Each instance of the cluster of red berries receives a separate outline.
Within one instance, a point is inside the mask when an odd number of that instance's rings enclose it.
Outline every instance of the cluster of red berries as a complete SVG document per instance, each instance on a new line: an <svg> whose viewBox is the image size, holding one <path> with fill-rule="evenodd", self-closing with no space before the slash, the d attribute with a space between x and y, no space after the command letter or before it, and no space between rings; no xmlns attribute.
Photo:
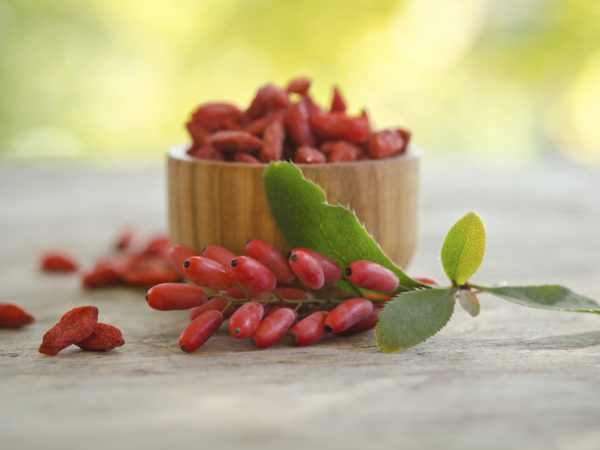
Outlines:
<svg viewBox="0 0 600 450"><path fill-rule="evenodd" d="M173 310L190 309L191 322L181 333L179 344L183 351L192 352L205 343L220 327L225 318L229 318L228 329L232 337L239 339L250 337L255 347L264 348L279 342L289 331L293 343L297 345L315 344L329 333L352 335L375 327L382 305L399 286L398 277L390 270L374 262L363 260L353 262L344 270L333 260L315 251L305 248L297 248L290 251L286 257L269 243L256 237L246 242L247 255L238 256L219 246L208 246L199 253L181 244L170 248L169 255L175 268L193 284L177 283L158 284L148 291L146 298L150 307L160 310ZM342 298L330 298L324 287L346 278L353 286L381 293L352 298L350 293Z"/></svg>
<svg viewBox="0 0 600 450"><path fill-rule="evenodd" d="M133 230L125 230L114 243L113 252L98 259L90 271L81 272L81 280L83 287L90 289L99 288L122 284L134 286L150 286L159 283L180 281L181 276L172 266L168 256L170 245L166 236L156 236L145 242L137 243ZM41 269L46 272L67 273L77 272L80 265L72 255L64 251L50 251L42 255L41 262Z"/></svg>
<svg viewBox="0 0 600 450"><path fill-rule="evenodd" d="M338 87L334 88L331 106L325 111L312 98L309 92L311 81L308 77L293 79L285 89L269 84L260 88L248 108L243 111L228 103L207 103L196 109L186 126L193 142L187 153L196 158L247 163L260 163L285 159L304 164L344 162L386 158L406 152L411 135L406 129L392 128L377 131L373 130L365 109L357 117L346 114L346 103Z"/></svg>

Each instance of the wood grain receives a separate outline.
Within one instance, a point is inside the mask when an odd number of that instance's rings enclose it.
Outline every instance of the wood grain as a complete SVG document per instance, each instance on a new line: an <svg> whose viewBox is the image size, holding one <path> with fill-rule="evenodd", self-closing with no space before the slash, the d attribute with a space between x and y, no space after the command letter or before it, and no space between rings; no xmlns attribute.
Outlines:
<svg viewBox="0 0 600 450"><path fill-rule="evenodd" d="M168 184L170 236L173 243L187 245L197 250L209 245L222 245L237 254L245 254L245 242L250 238L257 237L267 240L283 251L289 250L270 213L263 184L264 165L257 165L203 160L191 158L185 154L185 146L176 146L168 153ZM412 258L418 237L419 215L419 175L420 153L414 150L405 155L387 160L315 165L299 165L305 176L323 188L329 203L342 205L354 210L357 216L389 256L401 266L406 266Z"/></svg>

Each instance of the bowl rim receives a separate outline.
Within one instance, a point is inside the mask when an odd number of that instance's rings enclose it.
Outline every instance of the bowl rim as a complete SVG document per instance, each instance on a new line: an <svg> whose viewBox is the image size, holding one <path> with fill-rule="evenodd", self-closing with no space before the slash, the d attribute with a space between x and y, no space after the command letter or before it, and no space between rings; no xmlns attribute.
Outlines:
<svg viewBox="0 0 600 450"><path fill-rule="evenodd" d="M309 168L344 167L373 166L395 162L399 163L421 158L422 154L421 150L413 146L409 145L405 153L387 158L381 159L367 159L359 161L314 164L298 163L293 163L301 168ZM244 167L259 169L263 169L267 167L268 163L253 164L233 161L223 161L194 158L186 153L190 146L190 142L184 142L173 145L168 149L167 154L169 158L175 159L195 164L202 164L215 166Z"/></svg>

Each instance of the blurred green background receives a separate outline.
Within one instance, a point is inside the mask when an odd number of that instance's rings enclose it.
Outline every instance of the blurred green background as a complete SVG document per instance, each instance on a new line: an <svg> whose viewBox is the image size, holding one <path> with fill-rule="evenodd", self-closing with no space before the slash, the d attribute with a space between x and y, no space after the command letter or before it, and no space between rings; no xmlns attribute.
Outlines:
<svg viewBox="0 0 600 450"><path fill-rule="evenodd" d="M467 158L498 162L528 161L546 154L588 163L600 162L600 1L590 0L436 0L378 1L359 0L299 1L270 0L160 1L0 0L0 156L19 159L42 158L73 158L162 160L167 146L187 139L183 124L192 109L202 101L228 100L245 107L258 87L269 80L281 84L298 75L311 75L316 99L329 104L332 85L339 84L353 112L366 105L376 126L401 125L413 131L414 142L432 157L448 159Z"/></svg>

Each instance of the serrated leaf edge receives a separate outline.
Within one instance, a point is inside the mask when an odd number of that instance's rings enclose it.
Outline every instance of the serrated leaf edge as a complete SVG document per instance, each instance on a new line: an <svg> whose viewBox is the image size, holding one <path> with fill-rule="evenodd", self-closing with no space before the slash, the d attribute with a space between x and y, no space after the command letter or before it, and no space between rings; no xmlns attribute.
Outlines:
<svg viewBox="0 0 600 450"><path fill-rule="evenodd" d="M437 330L432 334L426 338L421 341L415 343L406 347L401 347L395 350L387 350L383 348L380 344L380 337L376 326L375 333L377 346L382 352L387 354L396 353L402 351L420 344L433 337L446 327L454 315L456 302L456 296L459 291L455 288L451 288L446 291L453 296L453 300L454 306L450 315L445 323ZM386 304L383 309L385 310L389 303L405 294L407 294L410 292L404 292L389 300ZM439 301L443 301L446 297L442 297Z"/></svg>

